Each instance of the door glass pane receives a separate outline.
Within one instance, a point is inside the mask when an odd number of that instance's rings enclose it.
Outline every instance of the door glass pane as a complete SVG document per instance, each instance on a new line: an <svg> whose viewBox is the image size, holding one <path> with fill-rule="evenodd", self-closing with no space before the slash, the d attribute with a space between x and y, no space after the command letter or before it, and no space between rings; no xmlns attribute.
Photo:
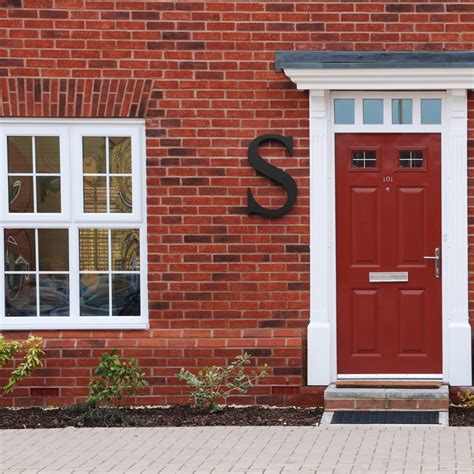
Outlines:
<svg viewBox="0 0 474 474"><path fill-rule="evenodd" d="M392 124L412 124L412 99L392 99Z"/></svg>
<svg viewBox="0 0 474 474"><path fill-rule="evenodd" d="M106 178L99 176L86 176L83 181L84 189L84 212L89 213L107 213L107 195Z"/></svg>
<svg viewBox="0 0 474 474"><path fill-rule="evenodd" d="M35 274L7 274L5 277L5 310L6 316L37 316L36 299L36 278Z"/></svg>
<svg viewBox="0 0 474 474"><path fill-rule="evenodd" d="M139 229L112 229L111 233L112 251L112 270L117 271L138 271L140 268L139 234Z"/></svg>
<svg viewBox="0 0 474 474"><path fill-rule="evenodd" d="M117 316L135 316L140 315L140 274L112 274L112 315Z"/></svg>
<svg viewBox="0 0 474 474"><path fill-rule="evenodd" d="M86 173L101 174L106 173L106 141L105 137L83 137L83 172Z"/></svg>
<svg viewBox="0 0 474 474"><path fill-rule="evenodd" d="M363 99L363 124L383 124L383 99Z"/></svg>
<svg viewBox="0 0 474 474"><path fill-rule="evenodd" d="M14 136L10 136L7 138L8 146L8 173L33 173L32 160L32 137Z"/></svg>
<svg viewBox="0 0 474 474"><path fill-rule="evenodd" d="M69 271L69 257L68 234L68 229L38 229L39 268L40 271Z"/></svg>
<svg viewBox="0 0 474 474"><path fill-rule="evenodd" d="M60 162L59 141L59 137L53 137L35 136L36 168L36 173L50 173L52 174L60 172Z"/></svg>
<svg viewBox="0 0 474 474"><path fill-rule="evenodd" d="M110 213L132 213L132 181L131 177L127 176L128 177L110 177Z"/></svg>
<svg viewBox="0 0 474 474"><path fill-rule="evenodd" d="M399 152L399 168L423 168L423 154L421 150L409 151L405 150Z"/></svg>
<svg viewBox="0 0 474 474"><path fill-rule="evenodd" d="M335 124L354 124L355 120L355 103L354 99L335 99L334 104Z"/></svg>
<svg viewBox="0 0 474 474"><path fill-rule="evenodd" d="M109 275L93 273L94 274L84 274L80 275L80 316L109 316Z"/></svg>
<svg viewBox="0 0 474 474"><path fill-rule="evenodd" d="M376 152L372 150L368 151L352 151L352 168L376 168L377 164L376 159Z"/></svg>
<svg viewBox="0 0 474 474"><path fill-rule="evenodd" d="M106 271L109 269L108 260L108 229L80 229L79 234L80 256L80 271Z"/></svg>
<svg viewBox="0 0 474 474"><path fill-rule="evenodd" d="M9 212L16 213L30 213L34 212L33 180L32 176L9 176L8 180L9 186Z"/></svg>
<svg viewBox="0 0 474 474"><path fill-rule="evenodd" d="M42 213L56 213L61 212L61 185L60 176L38 176L36 179L37 207L37 212Z"/></svg>
<svg viewBox="0 0 474 474"><path fill-rule="evenodd" d="M109 137L109 151L110 173L121 174L131 174L131 137Z"/></svg>
<svg viewBox="0 0 474 474"><path fill-rule="evenodd" d="M68 275L62 274L40 274L39 279L40 315L41 316L69 316L69 279Z"/></svg>
<svg viewBox="0 0 474 474"><path fill-rule="evenodd" d="M36 270L35 255L35 229L5 229L4 234L5 258L5 272L23 272L34 271Z"/></svg>
<svg viewBox="0 0 474 474"><path fill-rule="evenodd" d="M441 99L421 99L421 124L441 124Z"/></svg>

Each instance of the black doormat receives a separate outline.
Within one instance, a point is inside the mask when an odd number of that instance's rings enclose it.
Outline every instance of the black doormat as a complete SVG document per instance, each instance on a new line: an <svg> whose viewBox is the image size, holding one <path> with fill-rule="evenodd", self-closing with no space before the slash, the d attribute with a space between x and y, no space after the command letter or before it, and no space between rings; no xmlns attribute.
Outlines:
<svg viewBox="0 0 474 474"><path fill-rule="evenodd" d="M439 424L439 412L433 411L369 411L357 410L353 411L345 410L340 411L335 411L332 419L331 424Z"/></svg>

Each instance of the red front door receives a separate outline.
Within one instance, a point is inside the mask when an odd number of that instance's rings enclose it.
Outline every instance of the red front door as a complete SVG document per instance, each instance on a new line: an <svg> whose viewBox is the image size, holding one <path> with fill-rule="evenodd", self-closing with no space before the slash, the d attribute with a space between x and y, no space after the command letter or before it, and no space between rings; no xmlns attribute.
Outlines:
<svg viewBox="0 0 474 474"><path fill-rule="evenodd" d="M438 374L442 373L441 306L441 270L436 260L423 258L435 255L436 249L441 249L441 138L439 134L336 134L336 147L337 318L338 374Z"/></svg>

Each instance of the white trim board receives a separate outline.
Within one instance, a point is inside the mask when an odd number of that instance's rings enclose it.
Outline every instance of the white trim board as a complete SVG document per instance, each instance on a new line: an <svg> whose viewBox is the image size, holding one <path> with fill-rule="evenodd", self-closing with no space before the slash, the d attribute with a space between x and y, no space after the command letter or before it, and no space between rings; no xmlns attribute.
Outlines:
<svg viewBox="0 0 474 474"><path fill-rule="evenodd" d="M442 237L443 272L442 290L443 370L442 378L444 382L459 386L468 386L472 384L471 365L471 329L468 318L467 161L467 89L474 88L474 68L432 69L399 69L357 70L285 69L285 74L297 84L298 89L309 89L310 111L310 267L311 276L310 322L308 328L308 385L327 385L337 380L336 295L336 257L334 127L332 123L332 91L369 91L379 91L376 95L393 94L397 91L438 90L443 102L443 126L437 130L431 128L386 126L373 130L359 127L358 132L421 132L436 131L442 134ZM405 96L422 97L423 92L409 92Z"/></svg>

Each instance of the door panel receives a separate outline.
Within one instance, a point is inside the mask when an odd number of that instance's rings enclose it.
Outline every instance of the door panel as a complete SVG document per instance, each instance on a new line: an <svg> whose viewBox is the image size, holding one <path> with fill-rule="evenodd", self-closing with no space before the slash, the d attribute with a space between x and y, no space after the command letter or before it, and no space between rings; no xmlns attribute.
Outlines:
<svg viewBox="0 0 474 474"><path fill-rule="evenodd" d="M436 278L434 261L423 258L434 254L436 247L441 248L441 140L439 134L336 134L337 312L338 372L346 374L408 373L442 373L441 322L441 278ZM408 282L369 282L369 272L408 272Z"/></svg>

